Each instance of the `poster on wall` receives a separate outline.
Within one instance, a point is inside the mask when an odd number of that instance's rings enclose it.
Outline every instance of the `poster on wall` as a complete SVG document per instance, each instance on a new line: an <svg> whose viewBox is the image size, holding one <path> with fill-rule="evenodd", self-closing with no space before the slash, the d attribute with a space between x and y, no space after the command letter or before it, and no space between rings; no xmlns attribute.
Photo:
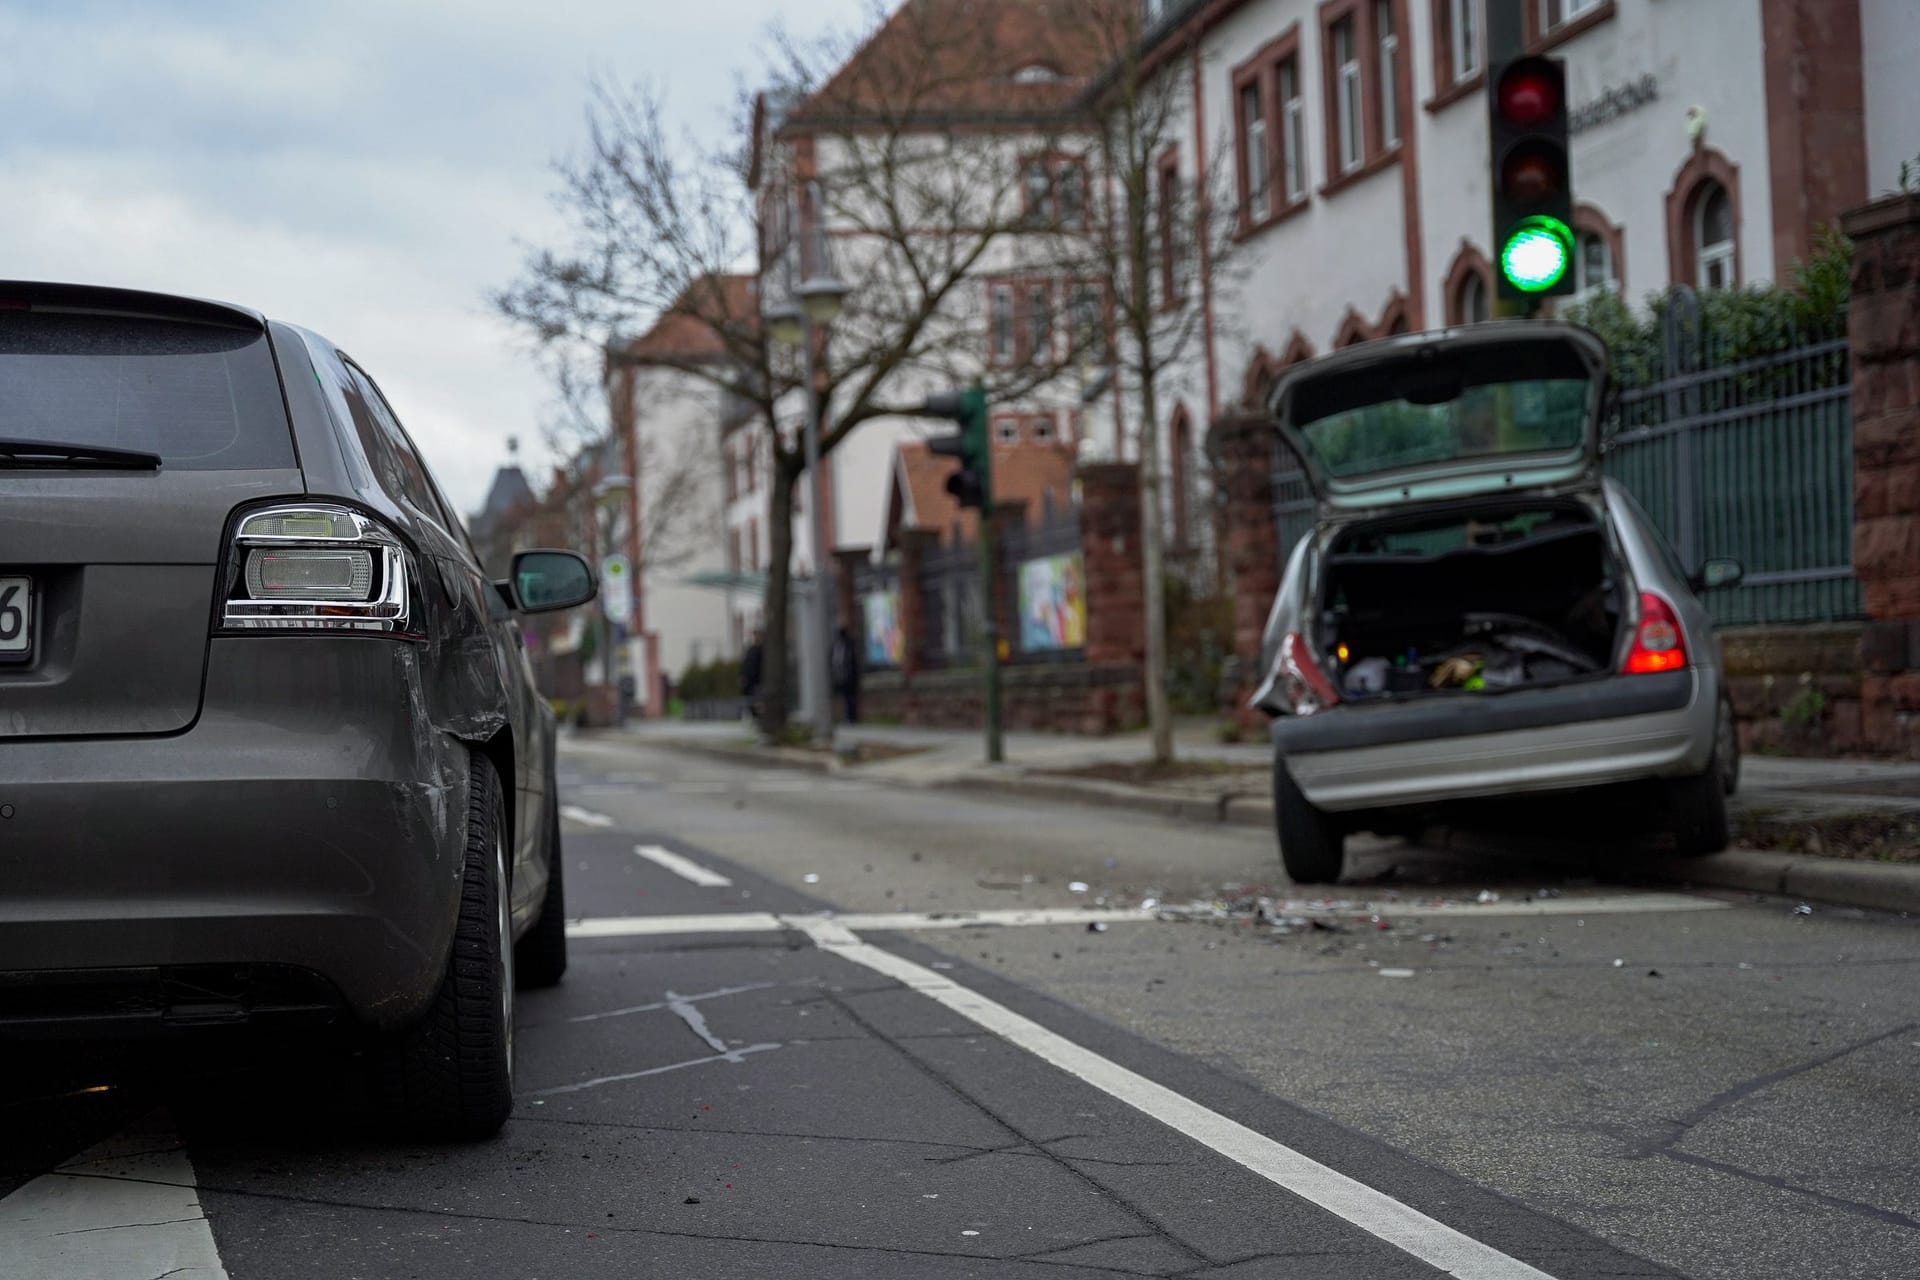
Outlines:
<svg viewBox="0 0 1920 1280"><path fill-rule="evenodd" d="M897 590L868 592L863 599L866 643L865 662L870 667L899 667L904 655L904 639L899 622L899 594Z"/></svg>
<svg viewBox="0 0 1920 1280"><path fill-rule="evenodd" d="M1084 648L1086 624L1083 563L1079 552L1024 562L1019 579L1020 647L1029 652Z"/></svg>

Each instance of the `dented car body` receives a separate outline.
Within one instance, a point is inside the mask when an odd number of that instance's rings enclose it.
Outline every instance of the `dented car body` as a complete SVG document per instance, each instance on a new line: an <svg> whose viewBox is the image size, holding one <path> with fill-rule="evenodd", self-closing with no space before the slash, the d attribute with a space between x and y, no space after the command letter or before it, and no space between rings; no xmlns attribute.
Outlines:
<svg viewBox="0 0 1920 1280"><path fill-rule="evenodd" d="M525 586L488 581L459 521L371 378L326 338L226 304L74 285L0 284L0 584L11 583L10 648L0 649L0 1033L121 1032L306 1014L379 1034L417 1024L446 982L476 838L498 839L498 940L510 953L558 904L553 715L537 693L515 618ZM557 608L592 596L584 562L577 584L536 604ZM503 960L509 1057L511 957Z"/></svg>
<svg viewBox="0 0 1920 1280"><path fill-rule="evenodd" d="M1273 717L1276 816L1284 861L1297 880L1331 880L1340 874L1344 836L1355 829L1406 830L1438 806L1522 794L1647 782L1682 850L1705 853L1727 843L1725 798L1737 780L1738 750L1717 641L1700 591L1739 580L1739 566L1719 560L1690 573L1627 491L1601 476L1599 435L1607 362L1599 339L1573 326L1528 322L1413 335L1361 345L1293 368L1276 388L1269 407L1316 493L1316 527L1291 551L1264 635L1264 677L1253 702Z"/></svg>

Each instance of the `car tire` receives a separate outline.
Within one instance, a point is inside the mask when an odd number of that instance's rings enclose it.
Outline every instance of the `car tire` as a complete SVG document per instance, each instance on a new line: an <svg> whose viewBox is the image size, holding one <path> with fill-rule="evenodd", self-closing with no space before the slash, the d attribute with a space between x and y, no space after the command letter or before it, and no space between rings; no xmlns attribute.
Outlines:
<svg viewBox="0 0 1920 1280"><path fill-rule="evenodd" d="M1299 884L1334 883L1343 871L1345 830L1336 819L1313 806L1295 784L1283 760L1276 760L1274 771L1274 813L1281 860L1290 879Z"/></svg>
<svg viewBox="0 0 1920 1280"><path fill-rule="evenodd" d="M514 951L511 936L508 833L501 783L491 762L476 752L471 759L467 831L458 915L447 965L428 1010L415 1024L387 1037L375 1053L375 1082L380 1110L399 1127L414 1135L439 1140L476 1140L494 1136L504 1124L512 1107Z"/></svg>
<svg viewBox="0 0 1920 1280"><path fill-rule="evenodd" d="M1676 850L1683 857L1705 856L1721 852L1730 844L1732 839L1725 765L1717 744L1706 771L1693 777L1680 779L1669 784L1669 805Z"/></svg>
<svg viewBox="0 0 1920 1280"><path fill-rule="evenodd" d="M557 986L566 971L568 959L565 926L564 862L556 792L550 786L549 795L556 798L549 808L548 835L546 846L549 874L539 917L517 945L515 964L520 989L541 989Z"/></svg>

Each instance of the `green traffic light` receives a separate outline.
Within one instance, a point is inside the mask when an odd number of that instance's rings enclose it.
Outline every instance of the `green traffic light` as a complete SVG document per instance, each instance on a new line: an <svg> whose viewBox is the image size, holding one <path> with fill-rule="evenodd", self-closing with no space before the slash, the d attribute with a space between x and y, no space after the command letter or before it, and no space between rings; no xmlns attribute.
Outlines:
<svg viewBox="0 0 1920 1280"><path fill-rule="evenodd" d="M1532 216L1521 221L1508 236L1499 256L1500 268L1505 279L1523 293L1536 293L1551 289L1564 278L1571 265L1574 241L1572 231L1563 221L1547 216Z"/></svg>

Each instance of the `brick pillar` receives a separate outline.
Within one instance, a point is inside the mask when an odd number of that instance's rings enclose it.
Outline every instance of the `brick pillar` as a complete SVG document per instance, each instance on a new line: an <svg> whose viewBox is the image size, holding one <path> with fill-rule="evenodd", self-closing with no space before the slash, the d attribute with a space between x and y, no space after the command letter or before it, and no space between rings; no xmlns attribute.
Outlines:
<svg viewBox="0 0 1920 1280"><path fill-rule="evenodd" d="M1852 364L1852 401L1855 479L1854 567L1870 622L1863 638L1862 736L1869 749L1920 756L1920 195L1888 196L1844 215L1841 227L1855 243L1848 325Z"/></svg>
<svg viewBox="0 0 1920 1280"><path fill-rule="evenodd" d="M903 529L898 533L899 615L903 648L901 671L910 675L923 669L927 632L927 615L922 589L922 566L924 556L938 545L938 534L933 530Z"/></svg>
<svg viewBox="0 0 1920 1280"><path fill-rule="evenodd" d="M1018 601L1013 578L1015 568L1011 553L1010 534L1025 528L1027 503L1023 500L1002 500L994 503L991 513L996 559L992 581L992 605L997 634L1003 646L1003 653L1011 654L1019 639Z"/></svg>
<svg viewBox="0 0 1920 1280"><path fill-rule="evenodd" d="M1277 439L1272 421L1263 415L1237 414L1218 420L1210 431L1209 452L1215 463L1215 484L1226 497L1222 519L1226 563L1233 597L1235 677L1227 711L1248 725L1258 718L1247 706L1247 696L1259 678L1261 636L1279 584L1284 549L1279 546L1274 513L1273 453Z"/></svg>
<svg viewBox="0 0 1920 1280"><path fill-rule="evenodd" d="M836 623L846 625L858 641L863 640L864 622L861 603L858 597L858 573L871 560L871 549L864 547L835 549L834 554L837 610Z"/></svg>
<svg viewBox="0 0 1920 1280"><path fill-rule="evenodd" d="M1081 517L1087 617L1085 658L1090 665L1121 664L1143 666L1145 649L1144 578L1141 561L1141 513L1138 466L1132 462L1083 465L1077 473L1081 488Z"/></svg>

